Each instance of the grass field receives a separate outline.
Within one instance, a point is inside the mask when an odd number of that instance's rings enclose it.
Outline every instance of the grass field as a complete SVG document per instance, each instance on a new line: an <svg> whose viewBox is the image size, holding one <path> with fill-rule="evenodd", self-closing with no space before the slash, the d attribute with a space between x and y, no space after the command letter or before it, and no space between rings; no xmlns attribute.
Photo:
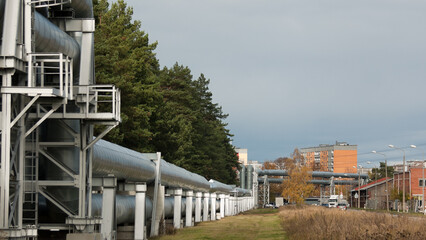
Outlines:
<svg viewBox="0 0 426 240"><path fill-rule="evenodd" d="M203 222L192 228L185 228L177 231L172 235L163 236L155 239L159 240L176 239L194 240L197 239L231 239L235 240L258 239L266 240L285 239L297 240L302 239L334 239L338 240L343 239L348 240L381 239L385 240L392 239L426 239L426 218L422 216L405 215L360 211L343 211L336 209L330 209L322 207L306 206L297 207L295 206L289 206L278 209L257 209L245 212L239 215L225 218L218 221L210 222Z"/></svg>
<svg viewBox="0 0 426 240"><path fill-rule="evenodd" d="M231 217L227 217L218 221L210 222L203 222L192 228L185 228L177 231L175 234L163 236L155 239L160 240L177 239L194 240L205 239L244 240L252 240L256 239L269 240L276 240L287 239L283 230L280 219L278 215L278 209L255 209L236 216Z"/></svg>

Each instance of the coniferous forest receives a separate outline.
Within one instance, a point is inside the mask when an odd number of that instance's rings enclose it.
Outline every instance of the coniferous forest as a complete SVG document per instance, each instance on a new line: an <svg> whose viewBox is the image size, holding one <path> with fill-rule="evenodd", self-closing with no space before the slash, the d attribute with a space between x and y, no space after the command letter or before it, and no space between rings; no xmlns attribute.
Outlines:
<svg viewBox="0 0 426 240"><path fill-rule="evenodd" d="M210 80L202 74L196 78L192 77L190 69L177 63L173 66L161 68L155 53L157 43L150 43L148 36L142 29L141 22L132 20L133 10L122 0L109 4L107 0L93 0L96 21L95 42L95 58L96 84L115 84L121 91L121 109L122 123L108 134L104 139L140 152L161 152L163 158L172 163L210 179L215 179L225 183L232 184L236 182L236 175L235 170L238 166L236 153L230 142L232 136L226 126L225 120L227 116L218 104L212 102L212 95L208 87Z"/></svg>

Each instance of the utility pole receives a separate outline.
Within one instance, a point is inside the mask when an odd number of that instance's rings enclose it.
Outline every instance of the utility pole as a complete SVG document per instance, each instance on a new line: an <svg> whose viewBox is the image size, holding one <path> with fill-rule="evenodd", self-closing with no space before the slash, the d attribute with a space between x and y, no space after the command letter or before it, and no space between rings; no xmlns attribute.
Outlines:
<svg viewBox="0 0 426 240"><path fill-rule="evenodd" d="M424 174L425 166L424 152L423 149L419 148L422 152L422 183L421 188L422 186L422 210L424 214L425 215L426 215L425 206L425 196L424 192L426 181L425 183L425 178ZM418 148L414 145L410 145L411 148Z"/></svg>
<svg viewBox="0 0 426 240"><path fill-rule="evenodd" d="M389 145L390 148L394 148L402 151L403 153L403 187L402 185L403 189L403 212L407 211L406 210L405 193L405 184L406 186L405 177L405 171L406 173L405 165L406 167L405 160L405 151L403 149L396 147L393 145Z"/></svg>

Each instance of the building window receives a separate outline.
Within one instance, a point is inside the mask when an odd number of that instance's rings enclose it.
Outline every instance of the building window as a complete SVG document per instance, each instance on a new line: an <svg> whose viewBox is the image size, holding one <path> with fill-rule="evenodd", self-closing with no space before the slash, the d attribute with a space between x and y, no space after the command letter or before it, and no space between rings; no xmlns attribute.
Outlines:
<svg viewBox="0 0 426 240"><path fill-rule="evenodd" d="M423 179L419 179L419 187L424 187L425 185L425 180Z"/></svg>

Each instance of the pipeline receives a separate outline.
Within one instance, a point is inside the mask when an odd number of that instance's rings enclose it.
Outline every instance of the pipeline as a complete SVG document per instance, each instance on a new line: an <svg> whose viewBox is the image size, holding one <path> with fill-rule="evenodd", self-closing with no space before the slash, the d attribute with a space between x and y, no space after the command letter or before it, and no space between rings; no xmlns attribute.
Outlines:
<svg viewBox="0 0 426 240"><path fill-rule="evenodd" d="M354 185L358 184L358 181L346 180L333 180L333 183L336 185ZM330 184L330 180L322 180L313 179L308 181L308 183L310 183L320 185L328 185ZM280 184L286 180L287 179L277 178L269 178L266 180L270 183L276 183ZM259 178L258 181L259 184L264 184L264 178Z"/></svg>
<svg viewBox="0 0 426 240"><path fill-rule="evenodd" d="M135 197L127 195L116 195L116 218L117 224L134 223L135 213ZM101 217L102 209L102 194L92 194L92 215L96 217ZM152 210L152 200L146 196L145 219L147 220L151 218Z"/></svg>
<svg viewBox="0 0 426 240"><path fill-rule="evenodd" d="M312 177L318 177L329 178L333 177L338 178L336 177L349 178L353 178L357 179L360 177L364 179L368 179L368 174L347 173L340 173L328 172L312 171ZM261 176L267 175L268 176L288 176L288 171L286 170L257 170L258 175Z"/></svg>
<svg viewBox="0 0 426 240"><path fill-rule="evenodd" d="M74 60L74 65L78 70L78 65L80 58L80 47L78 43L70 36L46 18L41 14L36 11L34 15L34 28L36 52L60 52L70 57ZM0 29L3 29L3 25L5 13L5 0L0 0ZM84 1L82 0L75 0L72 2L76 5L80 5L79 2ZM91 1L89 0L83 0L85 1Z"/></svg>
<svg viewBox="0 0 426 240"><path fill-rule="evenodd" d="M112 174L120 180L136 181L149 183L155 180L155 165L146 155L100 139L93 147L93 172L94 176L104 176L110 174ZM165 186L176 187L198 191L208 192L210 189L210 183L203 177L197 174L188 171L175 165L162 160L161 163L161 184Z"/></svg>
<svg viewBox="0 0 426 240"><path fill-rule="evenodd" d="M125 195L116 195L116 220L117 224L130 224L134 223L135 215L135 196ZM92 194L92 216L101 217L102 211L102 194ZM164 218L172 218L174 213L174 197L165 197L164 202ZM152 200L146 196L145 221L151 219L152 213ZM181 216L184 217L186 213L186 198L182 198L181 205ZM216 200L215 205L216 213L220 208L220 201ZM195 215L195 199L193 199L192 210L193 215ZM204 207L204 201L201 202L201 209L205 208ZM211 204L210 200L208 204ZM209 208L210 211L210 205Z"/></svg>
<svg viewBox="0 0 426 240"><path fill-rule="evenodd" d="M247 178L246 185L245 189L251 190L253 185L253 167L252 165L248 165L247 168Z"/></svg>
<svg viewBox="0 0 426 240"><path fill-rule="evenodd" d="M245 188L246 176L246 167L243 165L241 165L240 180L240 186L241 188Z"/></svg>
<svg viewBox="0 0 426 240"><path fill-rule="evenodd" d="M218 181L212 179L208 182L210 182L210 192L227 193L228 193L232 192L233 188L232 186L224 184Z"/></svg>
<svg viewBox="0 0 426 240"><path fill-rule="evenodd" d="M253 193L251 192L253 191L245 189L236 187L237 188L234 188L232 192L236 194L236 195L240 197L241 196L249 196Z"/></svg>
<svg viewBox="0 0 426 240"><path fill-rule="evenodd" d="M2 39L3 32L2 29L3 31L3 26L4 12L5 4L5 0L0 0L0 39Z"/></svg>
<svg viewBox="0 0 426 240"><path fill-rule="evenodd" d="M36 52L60 52L70 57L74 60L74 66L78 67L78 63L80 59L80 47L76 40L64 32L58 27L43 16L39 13L35 11L34 18L34 27L36 47Z"/></svg>

